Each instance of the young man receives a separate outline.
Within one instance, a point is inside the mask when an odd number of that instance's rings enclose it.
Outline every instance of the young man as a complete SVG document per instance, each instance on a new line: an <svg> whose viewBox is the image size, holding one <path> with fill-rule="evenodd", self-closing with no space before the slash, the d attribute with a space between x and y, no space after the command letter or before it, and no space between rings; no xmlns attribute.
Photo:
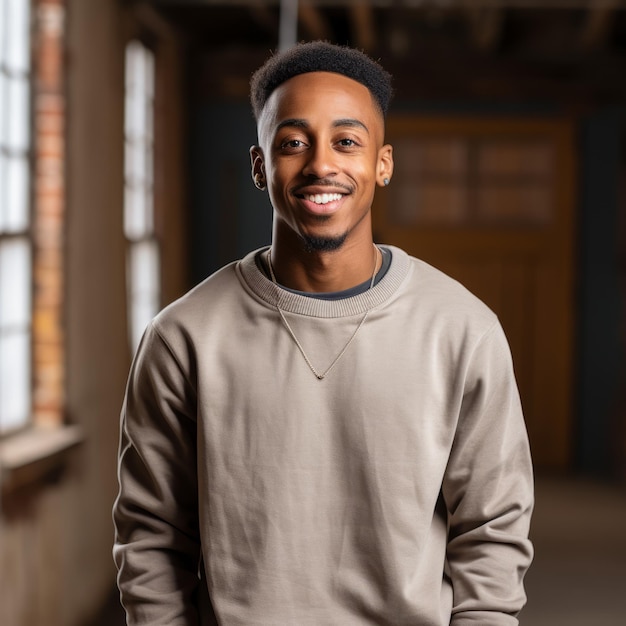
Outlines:
<svg viewBox="0 0 626 626"><path fill-rule="evenodd" d="M253 181L260 190L268 190L275 214L272 245L220 270L156 317L146 332L132 367L123 410L119 466L120 492L114 509L119 585L129 624L164 625L219 624L227 626L344 626L396 624L423 626L514 625L525 600L522 580L533 553L527 537L533 497L529 449L508 347L495 315L456 282L396 247L373 244L370 213L375 187L389 184L393 172L392 147L384 144L384 119L391 94L390 77L378 64L354 50L315 41L272 57L252 78L252 100L260 144L250 149Z"/></svg>

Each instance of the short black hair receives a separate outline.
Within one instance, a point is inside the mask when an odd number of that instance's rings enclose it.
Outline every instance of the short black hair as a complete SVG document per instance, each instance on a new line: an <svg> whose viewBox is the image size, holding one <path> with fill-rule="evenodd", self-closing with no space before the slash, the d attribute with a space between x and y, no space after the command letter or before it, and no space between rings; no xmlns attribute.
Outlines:
<svg viewBox="0 0 626 626"><path fill-rule="evenodd" d="M393 92L391 84L392 77L380 64L358 49L332 44L326 41L315 41L297 44L286 50L273 55L253 74L250 83L250 98L255 119L258 120L269 97L276 88L291 78L301 74L312 72L329 72L341 74L366 86L372 95L383 116L386 116Z"/></svg>

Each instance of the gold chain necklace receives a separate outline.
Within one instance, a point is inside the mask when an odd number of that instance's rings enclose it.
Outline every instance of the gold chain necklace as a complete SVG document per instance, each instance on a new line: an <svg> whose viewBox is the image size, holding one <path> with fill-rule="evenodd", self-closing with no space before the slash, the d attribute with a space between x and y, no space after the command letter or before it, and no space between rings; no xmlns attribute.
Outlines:
<svg viewBox="0 0 626 626"><path fill-rule="evenodd" d="M275 307L279 313L283 323L299 350L308 366L318 380L323 380L345 353L368 317L370 307L366 310L354 331L345 345L324 372L319 372L314 366L309 358L291 326L286 318L285 314L277 302ZM374 243L374 267L368 291L374 286L378 261L378 255L380 252L382 261L382 254L377 246ZM267 254L267 262L272 282L278 286L275 276L271 259L271 248Z"/></svg>

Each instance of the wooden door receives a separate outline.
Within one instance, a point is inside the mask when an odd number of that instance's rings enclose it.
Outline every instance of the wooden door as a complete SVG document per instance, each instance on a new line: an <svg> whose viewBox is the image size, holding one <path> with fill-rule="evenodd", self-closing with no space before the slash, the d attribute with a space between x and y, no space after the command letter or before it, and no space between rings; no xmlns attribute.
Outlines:
<svg viewBox="0 0 626 626"><path fill-rule="evenodd" d="M394 146L395 172L390 186L377 194L373 212L375 241L393 244L428 262L462 282L497 313L510 342L535 463L538 468L567 469L572 455L573 302L574 174L574 142L571 122L561 120L394 117L388 120L387 141Z"/></svg>

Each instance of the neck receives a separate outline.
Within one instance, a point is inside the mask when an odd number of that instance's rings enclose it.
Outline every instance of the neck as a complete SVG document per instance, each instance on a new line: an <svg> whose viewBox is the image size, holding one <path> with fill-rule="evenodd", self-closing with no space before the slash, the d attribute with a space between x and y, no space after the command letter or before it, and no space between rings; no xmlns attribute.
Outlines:
<svg viewBox="0 0 626 626"><path fill-rule="evenodd" d="M339 249L332 251L306 251L301 248L297 253L274 243L270 251L272 267L277 282L288 288L311 293L322 293L343 291L371 279L379 269L382 261L381 255L371 240L364 245L354 246L347 242Z"/></svg>

